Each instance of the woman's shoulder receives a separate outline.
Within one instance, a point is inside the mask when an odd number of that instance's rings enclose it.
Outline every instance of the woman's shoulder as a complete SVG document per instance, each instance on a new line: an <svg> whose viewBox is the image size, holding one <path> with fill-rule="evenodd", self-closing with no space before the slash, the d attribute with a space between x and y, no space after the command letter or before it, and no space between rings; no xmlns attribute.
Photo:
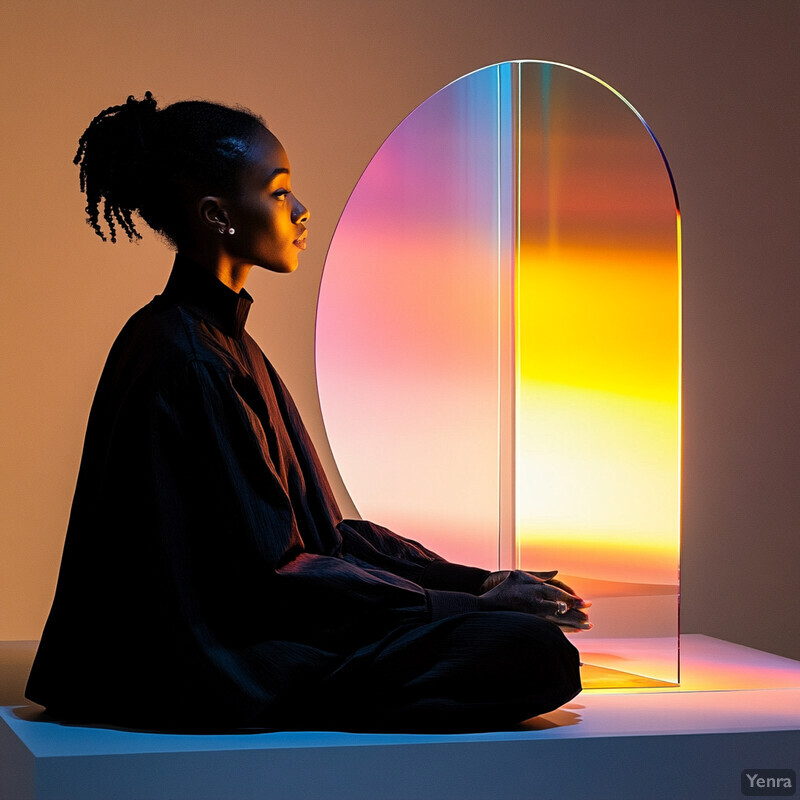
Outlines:
<svg viewBox="0 0 800 800"><path fill-rule="evenodd" d="M118 335L112 348L112 354L122 355L156 363L175 359L190 359L196 355L195 339L185 313L179 306L165 302L163 297L159 295L131 316Z"/></svg>
<svg viewBox="0 0 800 800"><path fill-rule="evenodd" d="M236 355L226 346L225 337L217 335L215 331L181 305L170 302L160 295L131 316L120 332L111 348L105 370L111 370L116 379L131 382L146 377L160 382L168 377L173 380L198 365L217 371L226 372L236 371Z"/></svg>

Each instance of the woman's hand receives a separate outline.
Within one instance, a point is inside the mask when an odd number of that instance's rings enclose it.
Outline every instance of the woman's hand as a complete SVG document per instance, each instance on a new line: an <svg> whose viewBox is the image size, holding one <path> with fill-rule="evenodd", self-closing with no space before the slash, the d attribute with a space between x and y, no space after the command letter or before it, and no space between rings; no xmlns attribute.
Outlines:
<svg viewBox="0 0 800 800"><path fill-rule="evenodd" d="M574 596L577 597L575 591L569 586L563 582L555 579L559 570L541 571L526 571L523 573L533 576L553 585ZM478 593L480 596L496 586L511 574L512 570L503 570L490 573L480 588ZM588 607L592 603L586 603Z"/></svg>
<svg viewBox="0 0 800 800"><path fill-rule="evenodd" d="M577 596L567 585L553 579L557 571L531 573L518 571L502 571L491 573L481 586L479 600L479 610L509 610L530 613L548 620L567 630L575 631L588 630L592 627L585 612L580 609L588 608L592 604Z"/></svg>

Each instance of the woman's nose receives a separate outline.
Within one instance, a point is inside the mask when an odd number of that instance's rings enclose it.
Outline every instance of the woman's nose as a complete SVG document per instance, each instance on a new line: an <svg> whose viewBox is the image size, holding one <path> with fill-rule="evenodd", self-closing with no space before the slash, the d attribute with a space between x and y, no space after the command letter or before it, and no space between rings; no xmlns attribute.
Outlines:
<svg viewBox="0 0 800 800"><path fill-rule="evenodd" d="M308 209L295 197L295 205L293 210L292 221L296 223L301 222L305 223L308 221L310 214Z"/></svg>

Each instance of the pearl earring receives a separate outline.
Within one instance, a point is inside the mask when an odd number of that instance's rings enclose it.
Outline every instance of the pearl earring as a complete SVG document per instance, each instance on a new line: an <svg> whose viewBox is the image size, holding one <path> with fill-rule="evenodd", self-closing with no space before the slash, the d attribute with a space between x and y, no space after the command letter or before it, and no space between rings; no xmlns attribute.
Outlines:
<svg viewBox="0 0 800 800"><path fill-rule="evenodd" d="M227 231L227 232L229 235L233 235L235 234L235 230L233 227L229 227Z"/></svg>

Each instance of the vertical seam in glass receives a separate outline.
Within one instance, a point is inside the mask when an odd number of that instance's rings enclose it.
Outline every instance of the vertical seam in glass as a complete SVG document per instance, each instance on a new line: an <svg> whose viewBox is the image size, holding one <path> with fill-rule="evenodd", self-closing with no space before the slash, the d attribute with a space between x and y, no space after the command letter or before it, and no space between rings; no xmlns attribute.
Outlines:
<svg viewBox="0 0 800 800"><path fill-rule="evenodd" d="M516 62L501 64L497 74L498 106L498 157L497 278L497 328L498 340L497 345L498 463L500 511L499 518L498 563L501 569L513 568L516 564L515 547L516 494L515 445L515 332L514 291L515 269L515 200L516 182L514 89L515 85Z"/></svg>
<svg viewBox="0 0 800 800"><path fill-rule="evenodd" d="M503 188L502 175L502 115L503 111L501 75L502 65L498 65L496 69L497 114L496 141L497 192L496 201L496 222L497 226L496 249L497 321L496 325L497 345L497 410L496 427L497 433L496 462L498 497L497 536L497 565L499 570L502 565L502 551L504 539L504 496L505 490L502 463L504 452L502 440L503 420L503 355L502 351L503 335L503 306L502 288L503 254L502 219Z"/></svg>

